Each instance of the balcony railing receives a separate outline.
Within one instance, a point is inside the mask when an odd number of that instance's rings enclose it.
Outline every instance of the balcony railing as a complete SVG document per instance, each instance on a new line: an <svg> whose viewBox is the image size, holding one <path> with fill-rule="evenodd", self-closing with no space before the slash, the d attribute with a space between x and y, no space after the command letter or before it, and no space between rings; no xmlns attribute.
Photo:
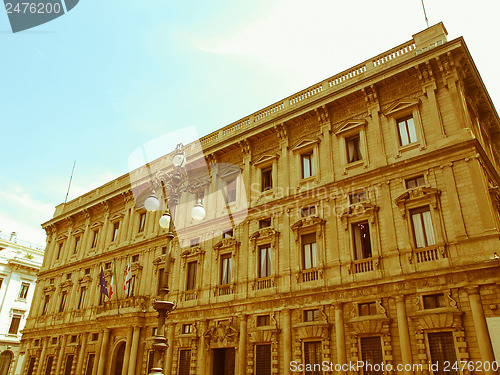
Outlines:
<svg viewBox="0 0 500 375"><path fill-rule="evenodd" d="M319 269L315 268L311 268L313 269L307 269L302 271L302 282L308 282L318 280L320 275L319 273Z"/></svg>
<svg viewBox="0 0 500 375"><path fill-rule="evenodd" d="M219 296L223 296L232 294L233 292L233 287L235 287L231 284L227 284L225 285L221 285L217 287L217 291Z"/></svg>
<svg viewBox="0 0 500 375"><path fill-rule="evenodd" d="M417 260L417 263L422 263L429 262L444 258L446 257L443 251L443 254L436 245L431 247L421 248L417 249L416 248L414 252Z"/></svg>
<svg viewBox="0 0 500 375"><path fill-rule="evenodd" d="M184 300L186 301L190 301L198 299L197 298L197 292L193 290L190 290L185 292Z"/></svg>
<svg viewBox="0 0 500 375"><path fill-rule="evenodd" d="M355 260L352 265L353 271L353 272L357 274L358 273L362 273L369 272L374 270L373 258L365 258L367 259Z"/></svg>
<svg viewBox="0 0 500 375"><path fill-rule="evenodd" d="M272 279L271 277L264 277L266 278L261 278L257 280L257 289L259 290L264 289L271 288L273 284Z"/></svg>

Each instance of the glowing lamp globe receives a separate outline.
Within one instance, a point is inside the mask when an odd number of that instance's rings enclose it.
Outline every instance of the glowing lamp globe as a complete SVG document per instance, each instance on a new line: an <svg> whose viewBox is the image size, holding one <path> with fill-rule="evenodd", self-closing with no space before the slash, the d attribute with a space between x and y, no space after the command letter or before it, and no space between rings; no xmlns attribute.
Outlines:
<svg viewBox="0 0 500 375"><path fill-rule="evenodd" d="M186 159L184 155L182 154L177 154L173 156L172 162L175 167L182 167L185 165L186 161Z"/></svg>
<svg viewBox="0 0 500 375"><path fill-rule="evenodd" d="M159 201L153 193L152 195L147 198L144 203L145 209L149 211L156 211L158 210L160 206L160 202Z"/></svg>
<svg viewBox="0 0 500 375"><path fill-rule="evenodd" d="M199 204L198 204L194 206L191 213L193 219L195 220L199 220L199 221L203 220L206 214L206 213L203 207Z"/></svg>
<svg viewBox="0 0 500 375"><path fill-rule="evenodd" d="M163 214L159 221L159 225L163 228L165 229L169 229L171 220L171 216L167 214Z"/></svg>

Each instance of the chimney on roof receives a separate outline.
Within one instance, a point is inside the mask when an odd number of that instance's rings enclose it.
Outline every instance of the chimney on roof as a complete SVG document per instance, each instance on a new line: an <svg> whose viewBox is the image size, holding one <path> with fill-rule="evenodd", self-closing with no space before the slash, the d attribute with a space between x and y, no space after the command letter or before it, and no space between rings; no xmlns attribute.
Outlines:
<svg viewBox="0 0 500 375"><path fill-rule="evenodd" d="M435 47L447 42L447 31L444 26L442 22L441 22L413 35L413 39L415 43L416 49L417 54L425 52Z"/></svg>
<svg viewBox="0 0 500 375"><path fill-rule="evenodd" d="M12 232L10 236L10 242L15 242L17 237L17 233L16 232Z"/></svg>

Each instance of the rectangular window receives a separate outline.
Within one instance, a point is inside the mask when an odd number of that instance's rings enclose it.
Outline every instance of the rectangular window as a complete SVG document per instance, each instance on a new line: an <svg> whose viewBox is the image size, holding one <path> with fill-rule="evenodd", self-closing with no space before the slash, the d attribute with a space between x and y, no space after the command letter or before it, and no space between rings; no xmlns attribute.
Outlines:
<svg viewBox="0 0 500 375"><path fill-rule="evenodd" d="M353 234L354 251L354 255L356 260L366 259L372 257L370 236L368 220L364 222L352 224Z"/></svg>
<svg viewBox="0 0 500 375"><path fill-rule="evenodd" d="M322 373L321 368L322 358L321 345L321 341L315 341L311 342L304 342L304 364L311 364L311 368L304 372L305 375L321 375Z"/></svg>
<svg viewBox="0 0 500 375"><path fill-rule="evenodd" d="M271 375L271 344L262 344L260 345L255 345L255 375Z"/></svg>
<svg viewBox="0 0 500 375"><path fill-rule="evenodd" d="M440 294L436 294L423 296L423 301L424 309L430 309L446 307L445 298L443 293L438 293Z"/></svg>
<svg viewBox="0 0 500 375"><path fill-rule="evenodd" d="M232 238L234 234L234 233L233 229L230 229L223 232L223 238Z"/></svg>
<svg viewBox="0 0 500 375"><path fill-rule="evenodd" d="M260 315L262 316L257 316L257 326L260 327L265 326L269 326L270 324L270 315Z"/></svg>
<svg viewBox="0 0 500 375"><path fill-rule="evenodd" d="M57 345L58 339L58 337L52 337L51 340L51 344L53 345Z"/></svg>
<svg viewBox="0 0 500 375"><path fill-rule="evenodd" d="M59 313L62 313L64 310L66 302L67 296L67 291L63 291L61 297L61 299L59 309Z"/></svg>
<svg viewBox="0 0 500 375"><path fill-rule="evenodd" d="M93 231L93 238L91 248L93 248L97 247L99 234L99 230L98 229Z"/></svg>
<svg viewBox="0 0 500 375"><path fill-rule="evenodd" d="M74 355L73 354L69 354L68 356L67 354L65 365L64 371L64 375L71 375L71 371L73 362Z"/></svg>
<svg viewBox="0 0 500 375"><path fill-rule="evenodd" d="M358 304L359 317L360 316L364 316L377 315L377 311L376 302L371 302L369 303L362 303Z"/></svg>
<svg viewBox="0 0 500 375"><path fill-rule="evenodd" d="M361 153L360 150L360 140L359 133L358 135L348 138L345 139L346 145L347 159L348 163L350 163L358 161L362 159Z"/></svg>
<svg viewBox="0 0 500 375"><path fill-rule="evenodd" d="M259 255L258 274L259 278L262 278L271 276L271 257L270 253L271 249L270 245L266 245L264 246L260 246L259 249Z"/></svg>
<svg viewBox="0 0 500 375"><path fill-rule="evenodd" d="M425 185L425 180L423 175L420 175L415 177L409 178L405 180L406 186L407 189L411 189L417 187Z"/></svg>
<svg viewBox="0 0 500 375"><path fill-rule="evenodd" d="M226 181L226 203L236 202L236 188L237 180L238 179L234 178L233 179Z"/></svg>
<svg viewBox="0 0 500 375"><path fill-rule="evenodd" d="M264 192L268 190L271 190L273 186L272 181L272 167L268 167L270 168L262 169L261 176L261 191Z"/></svg>
<svg viewBox="0 0 500 375"><path fill-rule="evenodd" d="M77 341L77 335L72 335L70 338L70 343L76 343Z"/></svg>
<svg viewBox="0 0 500 375"><path fill-rule="evenodd" d="M34 357L30 357L29 363L26 375L33 375L34 368L36 360L36 357L32 356Z"/></svg>
<svg viewBox="0 0 500 375"><path fill-rule="evenodd" d="M12 318L8 333L11 334L17 334L19 329L19 327L21 320L22 317L23 316L14 314Z"/></svg>
<svg viewBox="0 0 500 375"><path fill-rule="evenodd" d="M304 310L304 322L309 322L318 321L319 319L319 309L312 309L310 310Z"/></svg>
<svg viewBox="0 0 500 375"><path fill-rule="evenodd" d="M80 236L76 236L78 237L75 237L75 241L73 250L73 254L77 254L79 247L80 240Z"/></svg>
<svg viewBox="0 0 500 375"><path fill-rule="evenodd" d="M52 368L53 364L54 356L48 356L47 359L47 363L45 369L45 375L50 375L51 373Z"/></svg>
<svg viewBox="0 0 500 375"><path fill-rule="evenodd" d="M197 261L192 261L187 264L187 279L186 290L189 291L194 290L196 287L196 281L197 265Z"/></svg>
<svg viewBox="0 0 500 375"><path fill-rule="evenodd" d="M200 239L198 236L197 238L191 239L190 242L190 246L192 247L196 247L200 245Z"/></svg>
<svg viewBox="0 0 500 375"><path fill-rule="evenodd" d="M72 276L72 273L68 273L67 275L66 273L66 280L70 280Z"/></svg>
<svg viewBox="0 0 500 375"><path fill-rule="evenodd" d="M364 366L366 367L363 372L363 375L382 375L384 371L375 371L373 365L382 364L383 360L383 355L381 342L381 338L378 336L373 337L361 337L360 340L361 353L362 361L366 364L370 364L371 366Z"/></svg>
<svg viewBox="0 0 500 375"><path fill-rule="evenodd" d="M104 268L106 270L111 269L111 262L106 262Z"/></svg>
<svg viewBox="0 0 500 375"><path fill-rule="evenodd" d="M316 236L315 232L310 234L304 235L301 236L301 241L303 254L303 269L309 269L318 267L317 253Z"/></svg>
<svg viewBox="0 0 500 375"><path fill-rule="evenodd" d="M192 324L184 324L182 327L182 334L191 334L192 332Z"/></svg>
<svg viewBox="0 0 500 375"><path fill-rule="evenodd" d="M189 375L190 373L191 352L191 350L181 350L183 349L179 350L179 364L178 375Z"/></svg>
<svg viewBox="0 0 500 375"><path fill-rule="evenodd" d="M57 253L56 260L59 260L60 258L63 246L63 242L59 242L57 245Z"/></svg>
<svg viewBox="0 0 500 375"><path fill-rule="evenodd" d="M167 251L167 247L165 246L163 246L162 249L162 255L166 255Z"/></svg>
<svg viewBox="0 0 500 375"><path fill-rule="evenodd" d="M301 209L301 215L302 217L315 216L316 214L316 206L312 205L314 206L310 206L302 208Z"/></svg>
<svg viewBox="0 0 500 375"><path fill-rule="evenodd" d="M139 254L135 254L137 255L133 255L131 261L133 263L138 262L139 260Z"/></svg>
<svg viewBox="0 0 500 375"><path fill-rule="evenodd" d="M144 212L140 214L139 220L139 224L138 233L144 232L145 228L146 220L146 213Z"/></svg>
<svg viewBox="0 0 500 375"><path fill-rule="evenodd" d="M259 229L264 229L262 228L270 227L271 225L271 219L263 219L259 221Z"/></svg>
<svg viewBox="0 0 500 375"><path fill-rule="evenodd" d="M86 268L84 271L84 275L90 275L91 268L90 270L90 268Z"/></svg>
<svg viewBox="0 0 500 375"><path fill-rule="evenodd" d="M114 222L113 225L112 240L113 242L117 240L118 238L119 222Z"/></svg>
<svg viewBox="0 0 500 375"><path fill-rule="evenodd" d="M362 190L349 196L350 202L352 204L363 202L367 200L366 190Z"/></svg>
<svg viewBox="0 0 500 375"><path fill-rule="evenodd" d="M416 248L421 248L434 245L436 244L432 222L431 215L429 207L424 208L416 209L410 211L411 219L413 230L415 244Z"/></svg>
<svg viewBox="0 0 500 375"><path fill-rule="evenodd" d="M429 349L432 363L438 363L438 370L433 372L434 375L448 375L457 374L459 373L450 366L446 368L450 371L444 371L445 367L445 362L452 364L457 361L454 340L452 332L437 332L435 333L428 333Z"/></svg>
<svg viewBox="0 0 500 375"><path fill-rule="evenodd" d="M302 174L302 178L304 179L315 175L314 166L314 159L313 152L308 152L310 153L302 154L301 156Z"/></svg>
<svg viewBox="0 0 500 375"><path fill-rule="evenodd" d="M408 144L413 143L417 141L417 137L416 132L414 121L412 116L396 120L397 122L398 130L400 145L404 146Z"/></svg>
<svg viewBox="0 0 500 375"><path fill-rule="evenodd" d="M230 284L231 280L231 254L227 254L222 256L221 257L221 285L223 285Z"/></svg>
<svg viewBox="0 0 500 375"><path fill-rule="evenodd" d="M21 299L26 299L28 294L29 286L29 284L27 283L22 283L18 298Z"/></svg>
<svg viewBox="0 0 500 375"><path fill-rule="evenodd" d="M94 365L95 357L95 353L90 353L88 356L85 372L85 375L92 375Z"/></svg>
<svg viewBox="0 0 500 375"><path fill-rule="evenodd" d="M80 294L79 302L78 305L78 309L82 309L84 307L86 292L86 287L81 287Z"/></svg>

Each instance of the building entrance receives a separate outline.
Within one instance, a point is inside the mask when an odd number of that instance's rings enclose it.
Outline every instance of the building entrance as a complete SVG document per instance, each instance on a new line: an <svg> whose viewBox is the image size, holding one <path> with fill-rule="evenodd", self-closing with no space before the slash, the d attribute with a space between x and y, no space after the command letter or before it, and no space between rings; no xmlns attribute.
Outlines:
<svg viewBox="0 0 500 375"><path fill-rule="evenodd" d="M235 371L235 348L222 348L218 349L212 349L213 355L213 368L212 375L234 375Z"/></svg>

